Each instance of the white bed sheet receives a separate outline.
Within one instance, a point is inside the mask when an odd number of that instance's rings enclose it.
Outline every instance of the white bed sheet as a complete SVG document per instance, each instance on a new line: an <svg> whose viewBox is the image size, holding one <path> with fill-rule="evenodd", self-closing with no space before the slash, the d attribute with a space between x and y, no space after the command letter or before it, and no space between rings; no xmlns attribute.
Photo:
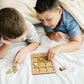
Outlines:
<svg viewBox="0 0 84 84"><path fill-rule="evenodd" d="M36 75L32 75L31 66L31 61L30 54L33 53L47 52L48 49L52 47L60 44L65 43L69 41L68 37L66 37L66 39L59 42L54 42L56 41L51 40L46 36L44 31L42 27L37 27L37 30L41 39L41 44L36 50L32 52L27 54L27 56L26 60L24 64L17 65L18 69L19 69L16 73L6 74L6 71L11 68L12 68L12 62L14 58L14 57L18 50L27 45L25 44L27 43L23 42L14 43L12 47L11 48L4 57L3 59L0 59L0 84L84 84L84 35L82 35L83 41L80 49L74 52L67 53L63 52L59 54L52 60L56 71L56 73L50 74L44 74ZM65 66L66 68L66 70L62 71L58 70L60 69L58 68L62 66Z"/></svg>

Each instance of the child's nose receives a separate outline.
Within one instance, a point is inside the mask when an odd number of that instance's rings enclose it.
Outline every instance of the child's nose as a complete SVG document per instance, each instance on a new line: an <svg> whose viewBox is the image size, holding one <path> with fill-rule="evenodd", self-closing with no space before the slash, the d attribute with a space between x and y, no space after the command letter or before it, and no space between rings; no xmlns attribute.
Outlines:
<svg viewBox="0 0 84 84"><path fill-rule="evenodd" d="M48 26L48 22L46 21L45 20L43 24L46 26Z"/></svg>

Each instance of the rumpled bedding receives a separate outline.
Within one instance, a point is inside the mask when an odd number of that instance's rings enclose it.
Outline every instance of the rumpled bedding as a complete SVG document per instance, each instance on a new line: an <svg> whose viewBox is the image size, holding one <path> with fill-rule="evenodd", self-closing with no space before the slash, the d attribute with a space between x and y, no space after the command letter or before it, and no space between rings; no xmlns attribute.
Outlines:
<svg viewBox="0 0 84 84"><path fill-rule="evenodd" d="M53 47L60 44L67 43L69 40L68 34L65 39L59 42L55 42L55 41L49 39L46 35L42 27L38 26L36 28L38 32L39 36L41 39L41 43L40 45L36 50L29 53L28 53L25 61L24 64L19 64L17 65L18 71L16 73L6 74L6 72L8 69L12 69L12 63L15 55L18 51L19 50L23 47L27 45L25 42L22 42L14 43L12 47L11 48L4 57L3 59L0 59L0 84L84 84L84 35L80 35L82 36L82 44L80 49L74 52L65 52L67 53L63 52L59 53L52 61L53 62L56 73L47 74L33 75L32 76L31 63L31 59L30 54L33 53L38 53L47 52L49 48ZM65 70L61 71L60 72L59 67L62 67L60 66L65 66L66 68Z"/></svg>
<svg viewBox="0 0 84 84"><path fill-rule="evenodd" d="M11 7L17 9L23 16L25 18L29 20L34 24L40 23L40 21L38 20L36 12L34 8L37 0L0 0L0 9L7 7ZM61 5L74 17L79 24L82 29L84 30L84 0L59 0Z"/></svg>

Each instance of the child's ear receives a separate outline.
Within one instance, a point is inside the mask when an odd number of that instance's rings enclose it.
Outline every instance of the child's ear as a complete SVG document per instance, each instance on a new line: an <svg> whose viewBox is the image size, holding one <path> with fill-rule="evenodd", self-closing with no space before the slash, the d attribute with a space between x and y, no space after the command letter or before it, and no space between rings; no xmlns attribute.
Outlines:
<svg viewBox="0 0 84 84"><path fill-rule="evenodd" d="M62 14L62 8L61 7L57 7L57 10L59 14Z"/></svg>

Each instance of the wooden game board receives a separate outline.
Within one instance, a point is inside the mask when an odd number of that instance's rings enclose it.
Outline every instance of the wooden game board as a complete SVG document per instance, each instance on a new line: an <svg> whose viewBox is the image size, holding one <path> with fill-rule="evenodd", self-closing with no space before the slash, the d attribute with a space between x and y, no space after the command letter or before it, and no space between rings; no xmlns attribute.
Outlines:
<svg viewBox="0 0 84 84"><path fill-rule="evenodd" d="M47 53L34 53L36 54L31 54L31 58L32 68L32 74L36 75L34 74L40 74L51 73L55 73L54 67L52 61L50 61L46 59L47 57Z"/></svg>

